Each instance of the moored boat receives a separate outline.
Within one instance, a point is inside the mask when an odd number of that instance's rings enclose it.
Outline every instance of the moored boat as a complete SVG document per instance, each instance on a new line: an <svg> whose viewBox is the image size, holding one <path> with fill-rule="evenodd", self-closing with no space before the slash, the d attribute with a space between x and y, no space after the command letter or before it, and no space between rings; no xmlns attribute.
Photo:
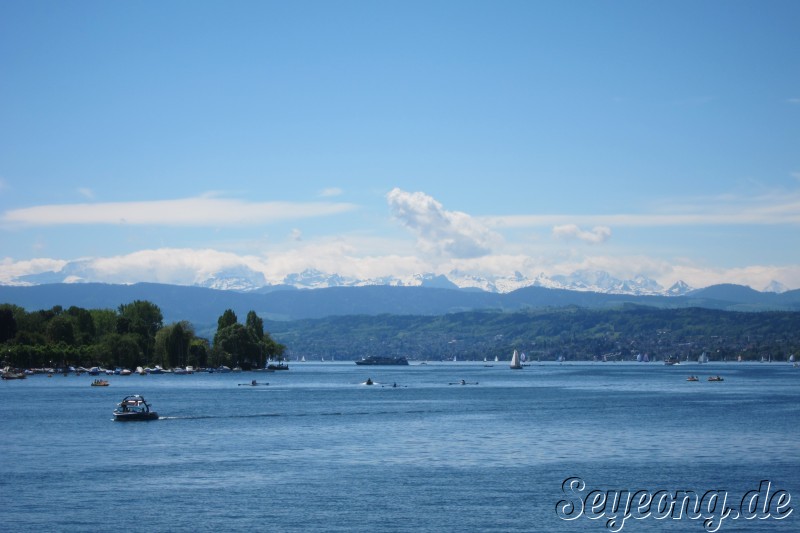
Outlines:
<svg viewBox="0 0 800 533"><path fill-rule="evenodd" d="M0 373L0 377L6 380L23 379L27 378L25 372L19 372L9 367L5 367Z"/></svg>
<svg viewBox="0 0 800 533"><path fill-rule="evenodd" d="M150 406L141 395L128 395L118 405L113 413L115 421L144 421L155 420L159 418L157 412L151 411Z"/></svg>

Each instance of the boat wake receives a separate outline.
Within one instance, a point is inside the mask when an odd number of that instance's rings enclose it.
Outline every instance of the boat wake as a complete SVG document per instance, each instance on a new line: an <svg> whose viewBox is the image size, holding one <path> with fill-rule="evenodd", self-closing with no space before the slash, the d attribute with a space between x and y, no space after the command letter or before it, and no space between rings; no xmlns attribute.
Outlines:
<svg viewBox="0 0 800 533"><path fill-rule="evenodd" d="M266 413L244 414L216 415L197 415L175 416L160 416L158 420L168 421L171 420L197 420L222 419L288 418L313 417L344 416L352 416L356 417L371 416L404 415L412 415L446 413L450 411L443 409L420 409L398 410L385 410L354 411L346 412L341 411L321 412L287 413ZM498 412L502 409L483 409L476 411L471 411L471 414L480 413Z"/></svg>

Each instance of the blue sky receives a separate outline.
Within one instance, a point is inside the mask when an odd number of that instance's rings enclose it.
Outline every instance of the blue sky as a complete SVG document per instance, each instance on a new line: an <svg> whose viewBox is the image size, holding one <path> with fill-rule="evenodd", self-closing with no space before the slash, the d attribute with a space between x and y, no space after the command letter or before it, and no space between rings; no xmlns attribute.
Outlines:
<svg viewBox="0 0 800 533"><path fill-rule="evenodd" d="M774 279L793 289L800 285L800 3L792 1L355 2L205 2L51 2L25 1L0 2L0 283L12 283L23 275L61 269L68 261L84 260L97 281L194 283L217 270L244 266L262 272L270 283L307 267L362 278L457 270L478 275L565 274L588 268L625 278L643 274L667 286L680 279L696 287L727 281L761 289Z"/></svg>

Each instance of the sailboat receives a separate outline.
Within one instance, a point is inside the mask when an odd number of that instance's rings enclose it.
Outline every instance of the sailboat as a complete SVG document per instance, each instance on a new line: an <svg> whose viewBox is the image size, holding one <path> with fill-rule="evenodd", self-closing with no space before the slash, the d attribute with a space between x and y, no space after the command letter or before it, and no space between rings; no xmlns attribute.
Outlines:
<svg viewBox="0 0 800 533"><path fill-rule="evenodd" d="M522 369L522 365L520 360L520 356L517 350L515 349L512 356L510 367L512 369Z"/></svg>
<svg viewBox="0 0 800 533"><path fill-rule="evenodd" d="M703 352L699 358L698 361L698 363L703 364L708 363L709 359L707 354L705 353L707 352Z"/></svg>

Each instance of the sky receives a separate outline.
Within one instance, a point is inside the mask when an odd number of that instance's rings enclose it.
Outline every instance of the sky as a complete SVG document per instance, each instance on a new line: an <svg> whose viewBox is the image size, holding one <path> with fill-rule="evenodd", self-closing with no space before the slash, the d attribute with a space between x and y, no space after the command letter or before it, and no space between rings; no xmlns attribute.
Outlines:
<svg viewBox="0 0 800 533"><path fill-rule="evenodd" d="M459 272L479 276L564 275L583 270L601 270L623 279L644 275L667 287L680 279L694 287L735 282L761 290L774 280L793 290L800 282L800 2L775 0L569 1L204 1L138 2L9 0L0 3L0 283L14 283L26 275L65 270L70 262L80 262L94 281L196 283L218 272L243 268L262 273L269 284L309 268L359 279Z"/></svg>

